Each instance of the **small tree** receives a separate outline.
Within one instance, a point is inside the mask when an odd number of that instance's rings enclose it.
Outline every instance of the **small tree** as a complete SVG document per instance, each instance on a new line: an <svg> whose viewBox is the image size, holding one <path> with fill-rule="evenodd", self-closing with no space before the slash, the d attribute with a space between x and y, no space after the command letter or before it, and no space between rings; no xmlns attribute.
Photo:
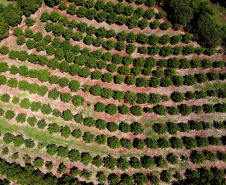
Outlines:
<svg viewBox="0 0 226 185"><path fill-rule="evenodd" d="M204 163L206 159L204 154L201 153L201 152L194 150L191 152L190 158L191 160L194 164L200 164Z"/></svg>
<svg viewBox="0 0 226 185"><path fill-rule="evenodd" d="M66 138L68 138L71 133L70 127L68 127L67 125L63 127L61 127L61 135Z"/></svg>
<svg viewBox="0 0 226 185"><path fill-rule="evenodd" d="M39 168L41 168L44 164L44 160L42 158L38 157L36 158L35 158L33 163L34 165L34 167Z"/></svg>
<svg viewBox="0 0 226 185"><path fill-rule="evenodd" d="M5 113L5 115L6 119L10 120L14 118L15 114L14 111L7 110Z"/></svg>
<svg viewBox="0 0 226 185"><path fill-rule="evenodd" d="M120 147L121 145L120 141L117 137L113 136L114 137L108 137L107 142L108 142L108 146L113 149L116 149Z"/></svg>
<svg viewBox="0 0 226 185"><path fill-rule="evenodd" d="M86 166L91 162L92 162L92 157L89 153L85 152L84 151L81 155L81 160L82 164Z"/></svg>

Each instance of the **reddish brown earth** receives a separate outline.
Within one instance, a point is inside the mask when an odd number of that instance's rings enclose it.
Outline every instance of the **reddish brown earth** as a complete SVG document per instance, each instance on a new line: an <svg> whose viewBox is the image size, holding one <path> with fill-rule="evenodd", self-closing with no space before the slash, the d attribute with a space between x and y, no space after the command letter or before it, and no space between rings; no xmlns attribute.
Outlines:
<svg viewBox="0 0 226 185"><path fill-rule="evenodd" d="M46 85L50 90L54 88L63 93L70 93L73 95L80 95L85 97L85 105L74 109L72 103L63 103L60 99L54 100L48 98L48 92L43 98L35 94L30 94L26 91L31 101L40 101L43 103L50 103L52 108L57 108L61 111L68 109L72 109L73 115L87 109L86 115L94 115L93 106L98 101L107 104L113 103L117 105L131 105L123 101L119 102L113 99L105 99L93 96L88 92L79 91L74 93L67 87L63 88L55 84L52 85L47 82L41 83L38 79L28 78L18 75L12 75L8 73L0 73L7 76L7 78L15 78L19 80L25 80L31 83L36 83L39 85ZM66 73L62 73L58 70L54 70L38 65L32 64L27 61L23 62L16 60L9 60L8 55L4 56L0 54L0 61L6 61L10 66L13 65L19 66L23 64L35 69L47 69L51 74L69 78L70 80L75 79L81 83L81 86L85 84L94 85L99 84L103 87L107 87L116 90L120 90L125 92L129 90L139 93L143 92L148 93L156 93L169 95L175 91L184 92L188 90L195 91L195 86L172 87L146 88L139 88L134 85L130 87L124 83L120 85L112 83L106 83L99 80L94 80L77 76L72 76ZM129 123L137 121L142 123L145 131L152 131L151 125L155 122L162 123L172 120L176 122L188 122L189 120L202 121L207 121L211 122L214 120L225 119L225 114L221 113L207 114L202 113L197 115L193 113L186 117L181 115L171 116L160 116L153 113L145 113L139 117L128 115L122 115L118 113L113 116L103 113L99 113L95 112L94 118L100 118L109 122L113 121L116 122L125 121ZM30 17L36 20L36 24L29 28L36 32L41 30L44 35L49 34L54 37L52 33L47 33L44 29L45 23L41 23L39 20L40 15L46 11L51 12L53 9L63 15L67 16L69 20L84 21L89 25L93 25L98 28L103 26L108 29L114 29L118 32L125 30L126 32L143 33L148 35L153 34L161 35L166 34L172 35L185 34L184 30L174 31L171 27L168 31L163 31L159 29L153 30L146 28L143 30L136 28L130 30L126 25L120 26L115 24L109 25L106 22L98 23L94 20L88 20L85 18L78 18L76 15L72 16L67 14L66 11L61 11L54 7L54 9L44 6ZM113 172L120 176L123 172L117 168L113 171L109 170L104 167L97 168L91 164L85 166L80 162L73 163L66 159L62 159L56 156L52 157L48 156L44 150L37 153L31 153L31 159L34 160L37 156L41 157L46 161L53 161L55 167L51 172L58 177L57 170L59 164L63 161L68 168L66 173L69 174L70 168L74 166L78 167L80 170L87 169L94 171L103 171L108 174ZM178 155L185 154L189 156L191 151L184 148L179 150L171 149L148 149L147 147L142 151L136 149L128 150L121 147L118 149L114 150L104 145L111 155L118 157L125 155L131 155L141 156L145 154L152 156L163 155L164 157L167 153L172 152ZM111 133L106 129L101 131L94 127L89 128L74 121L64 122L61 117L57 120L62 124L66 124L73 128L81 128L83 132L90 131L91 133L106 134L109 136L116 136L119 138L127 138L132 140L136 137L144 140L148 136L144 134L136 136L131 133L123 133L119 131ZM168 133L163 135L165 137L176 137L181 138L185 136L190 137L197 137L195 136L206 137L211 136L220 137L225 135L225 129L220 130L214 129L209 130L193 131L186 133L178 132L175 136ZM28 117L35 116L41 118L49 118L53 115L43 116L40 110L32 113L30 109L26 109L19 108L11 108L17 113L14 119L7 121L7 124L14 124L31 127L26 123L21 124L16 122L15 118L19 113L24 113ZM200 68L198 69L176 69L178 75L182 75L200 73L216 72L221 73L226 72L225 68L218 68L206 69ZM221 53L210 56L193 54L184 57L183 55L176 56L172 55L165 58L166 59L173 57L193 59L211 59L212 61L221 60L226 60L225 54ZM15 50L27 50L26 45L20 46L16 45L16 38L13 34L13 28L11 28L9 37L0 42L0 46L4 45ZM195 165L189 161L188 167L194 169L202 167L212 167L225 168L225 162L217 160L214 162L207 161L201 165ZM0 89L0 95L8 92L11 97L24 93L17 88L13 88L3 85ZM204 148L195 148L195 150L200 151L208 150L217 153L218 151L226 153L225 146L209 146ZM214 104L206 99L197 100L183 101L182 104L193 105L201 105L207 103ZM91 52L100 48L85 45L82 41L78 42L71 39L72 45L79 44L81 48L87 47ZM171 101L159 103L162 105L169 106L176 106L181 104ZM132 53L132 57L142 57L146 58L151 57L147 54L140 54L136 52ZM45 51L37 52L35 48L27 52L43 55L47 55ZM154 170L160 171L163 170L155 166L151 169L145 170L145 173L150 173ZM19 26L24 30L28 28L25 23L25 16ZM134 174L136 170L130 167L126 172L130 175ZM148 7L144 5L138 5L132 3L133 8L142 7L146 10ZM86 151L89 151L90 147L94 147L98 144L94 143L86 145ZM153 6L156 12L163 10L159 6ZM170 165L167 167L180 169L180 165ZM159 56L159 55L151 56L157 60L164 58ZM195 42L188 44L196 47L200 46ZM93 174L91 181L96 183L96 178ZM146 104L140 107L151 107L154 105ZM43 173L48 173L44 167L40 169ZM18 151L23 154L23 147L19 147ZM123 56L128 55L124 50L120 54ZM134 43L135 47L141 47L140 43ZM110 51L115 54L119 52L114 49ZM20 159L16 162L24 165L22 160ZM90 103L93 105L89 108L86 103ZM58 133L53 135L60 137L62 136ZM180 43L179 46L185 46L186 44ZM15 134L25 134L19 131ZM101 72L108 72L104 68ZM77 142L84 142L81 138ZM160 21L162 22L166 20L166 17ZM71 135L68 139L74 139ZM180 172L184 172L185 169L181 169ZM83 182L85 179L79 177ZM149 46L147 43L143 46ZM54 56L48 56L49 59ZM147 79L152 76L146 76ZM149 22L154 21L152 18ZM46 120L49 125L50 121ZM64 37L60 37L62 41ZM77 148L73 146L69 148ZM11 150L9 154L13 154ZM102 51L107 53L107 50ZM9 106L9 103L4 104ZM123 2L127 5L129 3ZM118 73L112 73L115 75ZM210 84L215 82L209 82ZM200 84L204 86L206 84Z"/></svg>

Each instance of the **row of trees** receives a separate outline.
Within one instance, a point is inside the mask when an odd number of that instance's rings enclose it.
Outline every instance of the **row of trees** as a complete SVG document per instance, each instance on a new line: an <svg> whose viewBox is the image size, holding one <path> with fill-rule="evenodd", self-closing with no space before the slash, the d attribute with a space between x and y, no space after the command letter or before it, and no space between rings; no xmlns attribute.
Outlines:
<svg viewBox="0 0 226 185"><path fill-rule="evenodd" d="M164 95L154 94L149 95L145 93L136 93L132 91L128 91L125 93L122 91L115 91L109 88L103 88L99 85L95 85L87 89L92 95L97 96L101 96L106 99L113 98L119 101L121 101L123 98L125 102L133 104L137 103L142 104L149 103L156 104L162 101L168 101L169 97ZM176 92L172 93L171 98L175 102L181 102L185 100L190 100L196 98L196 99L205 98L208 96L217 96L220 98L225 98L225 93L222 88L218 90L199 91L193 92L189 91L185 93ZM19 82L14 78L7 80L5 76L1 75L1 85L7 84L10 87L17 87L18 84L19 89L24 91L28 90L32 95L37 93L43 97L48 91L47 86L38 86L37 84L29 83L23 80ZM55 89L52 89L49 93L49 97L55 100L60 96L61 100L66 103L72 101L75 106L83 105L84 98L79 95L73 96L69 93L62 93ZM60 78L54 75L53 76L49 76L48 81L52 84L58 84L62 87L68 86L72 92L77 92L80 88L80 83L75 80L70 81L66 77ZM8 68L9 72L15 75L18 71L21 75L35 78L40 74L44 74L36 70L28 70L26 66L22 66L18 69L16 66L12 66L10 69L6 63L0 63L2 67L2 72L6 72ZM219 79L219 74L214 72L213 72L206 75L201 73L194 76L198 79L198 82L207 82L209 76L209 80L215 80ZM124 109L128 111L125 112L130 112L128 107L124 106L123 110ZM103 112L105 108L103 105ZM4 100L2 101L9 102ZM179 83L178 81L175 82Z"/></svg>
<svg viewBox="0 0 226 185"><path fill-rule="evenodd" d="M70 39L70 34L73 35L73 33L71 29L76 28L80 33L75 36L74 35L75 40L78 40L78 38L81 38L81 34L86 32L86 34L90 36L94 35L98 38L100 39L105 38L115 38L119 41L127 41L127 43L132 43L136 42L141 44L145 44L147 43L151 45L162 44L164 45L169 43L174 44L172 45L177 44L181 42L186 43L190 43L192 39L191 35L187 33L183 35L177 35L170 37L170 35L166 34L162 35L164 36L159 36L155 34L147 35L142 33L138 34L136 34L133 32L125 33L127 32L123 31L116 33L114 29L107 29L104 27L97 28L94 26L87 26L89 25L85 22L81 21L79 23L74 20L70 21L68 19L66 16L62 16L54 11L52 11L50 15L46 12L44 12L40 18L42 22L47 22L45 28L47 32L51 31L52 30L55 35L58 34L53 28L61 28L62 32L59 29L59 34L62 34L65 39ZM160 21L156 20L152 22L150 22L150 26L153 30L159 27L164 30L169 29L170 25L170 21L166 21L162 23ZM148 22L141 20L138 26L142 26L144 28L148 26ZM63 26L66 26L70 29L66 29L64 33L63 29ZM47 21L50 20L55 23L56 22L59 24L54 24ZM52 18L53 14L55 17ZM71 38L73 38L74 37L72 35ZM55 26L60 25L57 27ZM140 24L143 23L143 25Z"/></svg>
<svg viewBox="0 0 226 185"><path fill-rule="evenodd" d="M133 76L128 76L125 78L121 75L116 75L114 76L110 73L106 73L102 74L101 78L103 82L111 83L110 82L114 81L119 84L123 83L123 81L128 85L135 85L138 87L148 87L148 86L157 88L158 86L167 87L174 85L176 86L189 85L193 85L200 81L199 79L200 75L201 74L190 75L180 76L176 76L174 71L170 70L169 71L169 76L161 79L154 77L149 80L148 79L143 77L137 78ZM73 64L69 66L68 62L63 61L59 66L61 73L62 72L68 72L72 75L78 75L87 78L90 74L89 67L84 67L79 70L78 66ZM51 67L56 65L56 59L47 60L49 59L46 56L38 55L38 60L37 57L35 61L33 61L30 57L28 61L32 62L33 63L38 63L42 65L47 65L54 69L56 69L56 67ZM225 79L225 73L221 74L217 74L213 72L214 73L209 73L209 75L207 76L210 81L220 79L222 80ZM49 74L47 70L41 71L40 69L39 73L42 73L42 76L38 76L41 81L48 81L49 75ZM25 58L21 58L18 55L18 59L22 60L22 61L27 59L28 55L28 54L26 56L24 51L22 51L18 53ZM171 67L180 67L173 61L179 61L175 59L177 58L172 58L172 60L170 64ZM206 65L212 65L212 62L208 61L207 61ZM2 63L1 65L7 65L3 63ZM10 55L14 53L10 52ZM49 60L50 64L47 64ZM200 76L205 76L205 74L204 74ZM34 57L32 56L34 55L29 55L30 56ZM158 75L157 72L156 75Z"/></svg>
<svg viewBox="0 0 226 185"><path fill-rule="evenodd" d="M173 135L176 135L178 131L183 132L189 132L192 130L196 130L196 131L212 129L213 126L216 129L225 129L226 127L226 121L214 121L213 123L200 121L195 121L191 120L187 122L189 123L180 123L168 122L164 124L160 123L156 123L153 125L153 129L156 133L161 134L166 134L166 132L168 132Z"/></svg>
<svg viewBox="0 0 226 185"><path fill-rule="evenodd" d="M109 24L111 24L115 23L119 25L127 24L125 25L127 25L129 29L131 29L138 26L142 29L146 28L148 24L148 19L155 17L158 19L161 19L166 16L165 12L161 11L157 14L155 13L154 9L150 9L150 8L145 11L142 7L138 7L134 12L134 10L133 6L129 5L127 5L127 6L120 2L115 5L114 4L113 2L108 2L104 5L103 6L103 11L99 6L98 8L94 7L95 8L87 7L80 7L77 9L76 5L72 4L71 4L67 7L68 6L64 3L60 3L59 5L59 9L62 10L66 10L67 8L67 13L71 15L73 15L77 14L78 17L83 18L85 17L91 20L95 19L97 22L101 22L105 21ZM138 19L142 17L144 17L140 20ZM163 23L163 30L165 25ZM159 21L157 23L161 24ZM121 15L116 15L119 14ZM165 21L168 22L170 21ZM170 27L170 22L169 25Z"/></svg>
<svg viewBox="0 0 226 185"><path fill-rule="evenodd" d="M226 105L225 103L211 104L204 104L199 106L197 105L189 106L186 104L181 104L176 106L172 106L166 107L162 105L157 105L151 108L150 107L146 107L142 108L143 107L136 105L131 107L125 106L127 105L118 106L114 104L110 104L106 105L101 102L99 102L95 104L95 111L100 112L106 112L107 114L114 115L117 113L124 114L122 115L128 114L132 114L136 116L140 116L144 113L142 112L149 113L153 113L153 112L161 116L164 116L168 114L172 115L176 115L181 114L184 116L189 116L192 112L198 114L202 112L209 113L222 112L222 113L226 112Z"/></svg>
<svg viewBox="0 0 226 185"><path fill-rule="evenodd" d="M0 163L3 169L2 171L2 175L6 176L8 180L17 180L17 183L23 184L24 183L28 183L32 184L35 183L35 179L39 178L39 182L44 184L49 182L54 185L65 183L79 183L79 180L75 176L79 174L78 168L72 167L70 170L70 175L65 175L59 178L49 173L44 175L41 171L37 170L32 166L30 164L26 164L25 167L22 167L17 164L13 163L9 163L1 158ZM97 175L98 181L101 183L108 181L108 183L112 185L116 183L121 183L125 184L127 183L131 184L135 183L144 184L153 183L160 184L160 178L164 182L169 183L172 177L172 173L168 171L164 170L160 173L160 177L156 175L152 174L148 174L136 173L131 176L123 173L120 177L113 173L109 174L108 177L102 172L98 172ZM224 181L224 170L215 168L208 169L204 168L201 168L197 170L193 170L187 169L185 174L187 179L182 179L180 173L175 173L174 176L178 181L179 184L183 184L185 182L190 182L195 180L199 183L204 182L218 182L220 183ZM84 184L89 184L85 182L81 182ZM13 173L16 171L18 173Z"/></svg>
<svg viewBox="0 0 226 185"><path fill-rule="evenodd" d="M144 34L139 34L137 35L133 33L126 34L124 31L119 33L116 35L115 31L111 30L107 30L102 27L97 29L92 26L88 27L87 23L82 22L78 23L74 23L73 27L77 27L79 32L74 33L70 28L65 30L61 22L54 25L51 23L46 23L46 31L51 31L52 29L54 35L57 36L63 35L67 39L73 38L73 40L78 41L84 39L83 42L88 45L92 44L97 47L101 46L107 50L111 50L114 48L120 51L126 48L127 54L131 54L135 51L136 47L132 44L127 45L122 41L128 40L126 41L130 43L137 42L141 44L145 44L148 43L154 45L158 43L163 44L173 43L174 44L178 43L181 41L188 43L191 41L191 36L188 34L175 36L171 37L167 34L160 37L153 35L148 36ZM187 55L195 53L200 54L204 53L208 55L212 55L216 53L216 50L211 48L210 49L200 48L195 49L194 47L190 46L183 47L181 46L177 46L174 48L169 46L165 47L153 46L155 47L139 47L138 50L141 53L147 53L153 55L159 54L162 56L168 56L172 54L177 55L182 54ZM114 36L120 41L116 43L116 42L110 39L104 42L102 38L106 37L109 38ZM82 33L86 32L89 34L84 37ZM94 33L98 38L91 37ZM166 23L164 22L162 25Z"/></svg>

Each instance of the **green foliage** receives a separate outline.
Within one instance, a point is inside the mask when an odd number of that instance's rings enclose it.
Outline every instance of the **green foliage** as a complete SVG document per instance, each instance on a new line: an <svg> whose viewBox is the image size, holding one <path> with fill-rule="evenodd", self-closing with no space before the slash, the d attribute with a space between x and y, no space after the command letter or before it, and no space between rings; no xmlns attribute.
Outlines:
<svg viewBox="0 0 226 185"><path fill-rule="evenodd" d="M99 155L95 157L94 156L92 163L93 164L97 167L99 168L99 167L103 165L103 160Z"/></svg>
<svg viewBox="0 0 226 185"><path fill-rule="evenodd" d="M99 112L103 112L107 109L106 108L105 104L101 102L97 102L95 105L95 111Z"/></svg>
<svg viewBox="0 0 226 185"><path fill-rule="evenodd" d="M22 114L18 114L16 118L17 123L24 123L26 120L26 114L20 113Z"/></svg>
<svg viewBox="0 0 226 185"><path fill-rule="evenodd" d="M108 104L106 107L106 113L110 114L111 115L115 115L117 113L118 107L114 104Z"/></svg>
<svg viewBox="0 0 226 185"><path fill-rule="evenodd" d="M87 127L91 127L95 125L95 120L91 117L86 117L84 120L84 125L89 126Z"/></svg>
<svg viewBox="0 0 226 185"><path fill-rule="evenodd" d="M59 127L56 123L52 123L48 125L48 130L50 134L56 133L60 132L60 125Z"/></svg>
<svg viewBox="0 0 226 185"><path fill-rule="evenodd" d="M40 119L42 120L38 121L37 125L39 129L44 129L46 126L47 125L45 119Z"/></svg>
<svg viewBox="0 0 226 185"><path fill-rule="evenodd" d="M10 133L5 133L3 137L3 141L7 144L11 143L12 141L13 143L14 135Z"/></svg>
<svg viewBox="0 0 226 185"><path fill-rule="evenodd" d="M1 101L6 103L9 102L10 98L11 97L7 94L3 94L2 96L1 94Z"/></svg>
<svg viewBox="0 0 226 185"><path fill-rule="evenodd" d="M120 147L121 145L120 141L117 137L113 136L114 137L108 137L107 140L108 146L113 149L116 149Z"/></svg>
<svg viewBox="0 0 226 185"><path fill-rule="evenodd" d="M80 129L76 129L72 131L71 135L77 139L81 138L82 136L82 131Z"/></svg>
<svg viewBox="0 0 226 185"><path fill-rule="evenodd" d="M139 150L143 150L145 146L145 142L141 139L135 138L133 142L133 147L139 149Z"/></svg>
<svg viewBox="0 0 226 185"><path fill-rule="evenodd" d="M133 146L133 145L132 141L128 139L123 138L120 140L122 147L123 147L130 150Z"/></svg>
<svg viewBox="0 0 226 185"><path fill-rule="evenodd" d="M63 162L61 163L60 164L58 168L57 171L58 174L62 174L66 172L67 168Z"/></svg>
<svg viewBox="0 0 226 185"><path fill-rule="evenodd" d="M14 137L13 142L15 147L20 147L23 143L24 145L24 139L22 135L18 135Z"/></svg>
<svg viewBox="0 0 226 185"><path fill-rule="evenodd" d="M198 151L194 150L191 152L190 159L194 164L200 164L204 163L206 159L205 156L205 155Z"/></svg>
<svg viewBox="0 0 226 185"><path fill-rule="evenodd" d="M90 163L92 162L92 157L89 153L83 152L81 155L81 160L82 164L86 166Z"/></svg>
<svg viewBox="0 0 226 185"><path fill-rule="evenodd" d="M29 117L27 120L28 124L31 126L35 126L35 123L37 123L37 119L34 117Z"/></svg>
<svg viewBox="0 0 226 185"><path fill-rule="evenodd" d="M47 161L45 165L46 169L49 171L51 171L53 169L53 165L52 161Z"/></svg>
<svg viewBox="0 0 226 185"><path fill-rule="evenodd" d="M71 162L77 162L77 161L81 160L81 156L79 151L77 150L72 149L69 153L68 156Z"/></svg>
<svg viewBox="0 0 226 185"><path fill-rule="evenodd" d="M68 127L67 125L63 127L61 127L61 135L66 138L68 138L71 133L70 127Z"/></svg>

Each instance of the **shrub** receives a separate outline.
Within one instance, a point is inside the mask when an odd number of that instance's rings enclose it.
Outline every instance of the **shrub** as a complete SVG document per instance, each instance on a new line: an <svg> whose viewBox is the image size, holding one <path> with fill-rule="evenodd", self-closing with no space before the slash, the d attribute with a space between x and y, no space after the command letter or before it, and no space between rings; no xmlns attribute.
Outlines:
<svg viewBox="0 0 226 185"><path fill-rule="evenodd" d="M2 151L2 155L8 155L9 151L9 149L7 148L3 148Z"/></svg>
<svg viewBox="0 0 226 185"><path fill-rule="evenodd" d="M45 119L40 119L42 120L38 121L37 125L39 129L44 129L46 126L47 125Z"/></svg>
<svg viewBox="0 0 226 185"><path fill-rule="evenodd" d="M182 102L184 99L184 94L179 92L175 92L171 94L171 99L175 102Z"/></svg>
<svg viewBox="0 0 226 185"><path fill-rule="evenodd" d="M90 127L94 126L95 125L95 121L92 117L88 117L84 119L84 125Z"/></svg>
<svg viewBox="0 0 226 185"><path fill-rule="evenodd" d="M15 147L20 147L23 143L24 145L24 139L22 135L18 135L14 137L13 142Z"/></svg>
<svg viewBox="0 0 226 185"><path fill-rule="evenodd" d="M8 80L7 85L10 87L17 87L18 82L16 78L12 78ZM3 86L4 82L6 82L6 78L2 77L1 81L3 82L1 82Z"/></svg>
<svg viewBox="0 0 226 185"><path fill-rule="evenodd" d="M35 158L33 163L34 165L34 167L39 168L41 168L44 164L44 162L42 158L38 157L36 158Z"/></svg>
<svg viewBox="0 0 226 185"><path fill-rule="evenodd" d="M186 116L190 115L192 111L192 107L189 107L189 106L185 104L182 104L178 106L179 109L181 114L185 116Z"/></svg>
<svg viewBox="0 0 226 185"><path fill-rule="evenodd" d="M18 114L16 118L17 123L24 123L26 120L26 114L20 113L22 114Z"/></svg>
<svg viewBox="0 0 226 185"><path fill-rule="evenodd" d="M106 136L104 135L99 135L95 137L95 140L99 145L107 143L106 142Z"/></svg>
<svg viewBox="0 0 226 185"><path fill-rule="evenodd" d="M86 166L91 162L92 162L92 157L89 153L83 152L81 155L81 160L82 164Z"/></svg>
<svg viewBox="0 0 226 185"><path fill-rule="evenodd" d="M71 130L70 129L67 125L61 128L61 136L66 137L64 138L68 138L71 133Z"/></svg>
<svg viewBox="0 0 226 185"><path fill-rule="evenodd" d="M158 133L159 134L165 134L168 130L168 128L166 124L163 124L155 123L153 126L154 131Z"/></svg>
<svg viewBox="0 0 226 185"><path fill-rule="evenodd" d="M126 46L126 51L130 56L134 51L135 53L136 47L136 46L132 44L130 44Z"/></svg>
<svg viewBox="0 0 226 185"><path fill-rule="evenodd" d="M0 49L0 53L4 55L8 54L9 52L9 48L6 46L1 46Z"/></svg>
<svg viewBox="0 0 226 185"><path fill-rule="evenodd" d="M107 124L107 128L110 132L114 132L118 130L119 128L119 127L116 123L112 122L108 122Z"/></svg>
<svg viewBox="0 0 226 185"><path fill-rule="evenodd" d="M122 84L124 82L125 78L123 75L117 74L119 75L115 75L114 78L114 82L117 84Z"/></svg>
<svg viewBox="0 0 226 185"><path fill-rule="evenodd" d="M68 156L71 162L76 162L80 160L81 160L81 156L79 151L77 150L72 149L71 151L70 149L70 153L69 151Z"/></svg>
<svg viewBox="0 0 226 185"><path fill-rule="evenodd" d="M73 117L73 113L72 115L71 110L68 109L68 110L63 111L62 116L61 117L66 121L71 121Z"/></svg>
<svg viewBox="0 0 226 185"><path fill-rule="evenodd" d="M73 130L71 134L74 138L78 139L82 137L82 131L80 129L77 129Z"/></svg>
<svg viewBox="0 0 226 185"><path fill-rule="evenodd" d="M141 116L143 114L143 110L142 107L138 106L134 106L132 107L131 108L131 113L136 116Z"/></svg>
<svg viewBox="0 0 226 185"><path fill-rule="evenodd" d="M17 27L16 27L13 32L14 35L18 37L18 36L22 36L23 34L23 32L21 28Z"/></svg>
<svg viewBox="0 0 226 185"><path fill-rule="evenodd" d="M131 69L131 73L135 76L139 76L140 75L142 71L140 67L135 67Z"/></svg>
<svg viewBox="0 0 226 185"><path fill-rule="evenodd" d="M105 121L101 119L97 119L95 125L98 129L102 130L106 128L106 122Z"/></svg>
<svg viewBox="0 0 226 185"><path fill-rule="evenodd" d="M28 98L23 98L25 99L21 100L20 105L21 108L28 109L30 108L30 102Z"/></svg>
<svg viewBox="0 0 226 185"><path fill-rule="evenodd" d="M94 135L89 132L85 132L83 136L83 140L87 143L92 143L94 139Z"/></svg>
<svg viewBox="0 0 226 185"><path fill-rule="evenodd" d="M167 140L164 138L159 138L158 141L158 146L161 148L167 148L171 147L171 143Z"/></svg>
<svg viewBox="0 0 226 185"><path fill-rule="evenodd" d="M127 91L125 94L124 99L126 103L128 103L135 104L137 100L137 96L135 92L131 91Z"/></svg>
<svg viewBox="0 0 226 185"><path fill-rule="evenodd" d="M166 115L168 111L166 107L162 105L158 105L154 107L154 112L157 114L162 115Z"/></svg>
<svg viewBox="0 0 226 185"><path fill-rule="evenodd" d="M4 113L5 112L4 109L0 108L0 115L1 117Z"/></svg>
<svg viewBox="0 0 226 185"><path fill-rule="evenodd" d="M170 162L171 164L175 164L174 165L178 163L178 156L172 153L169 153L166 157L169 163Z"/></svg>
<svg viewBox="0 0 226 185"><path fill-rule="evenodd" d="M1 97L1 101L6 103L9 102L10 98L11 97L7 94L3 94Z"/></svg>
<svg viewBox="0 0 226 185"><path fill-rule="evenodd" d="M195 138L184 137L183 140L184 145L186 149L188 149L192 150L192 149L197 147L197 142Z"/></svg>
<svg viewBox="0 0 226 185"><path fill-rule="evenodd" d="M111 115L115 115L116 114L118 109L116 105L114 104L108 104L106 107L106 113L110 114Z"/></svg>
<svg viewBox="0 0 226 185"><path fill-rule="evenodd" d="M119 130L122 132L127 133L131 131L130 125L128 123L122 122L119 124Z"/></svg>
<svg viewBox="0 0 226 185"><path fill-rule="evenodd" d="M2 75L0 75L0 85L5 85L7 81L6 77ZM14 84L12 85L16 87L18 82L15 78L14 81L16 80L17 83L16 84L12 83ZM7 84L9 87L10 82L9 84L10 79ZM10 87L11 87L11 86L10 85Z"/></svg>
<svg viewBox="0 0 226 185"><path fill-rule="evenodd" d="M14 138L14 135L10 133L5 133L3 137L3 139L4 143L8 144L12 142Z"/></svg>
<svg viewBox="0 0 226 185"><path fill-rule="evenodd" d="M34 126L35 124L36 122L37 124L37 119L34 117L29 117L27 120L27 121L30 126Z"/></svg>
<svg viewBox="0 0 226 185"><path fill-rule="evenodd" d="M145 146L145 142L143 140L136 138L135 138L133 142L133 147L139 149L139 150L143 150Z"/></svg>
<svg viewBox="0 0 226 185"><path fill-rule="evenodd" d="M193 152L192 150L190 157L191 161L195 164L200 164L204 163L206 159L205 160L205 155L198 151L194 150Z"/></svg>
<svg viewBox="0 0 226 185"><path fill-rule="evenodd" d="M136 78L133 76L127 76L125 79L125 83L128 85L134 85L136 82Z"/></svg>
<svg viewBox="0 0 226 185"><path fill-rule="evenodd" d="M153 20L155 21L150 22L150 28L153 29L157 29L161 24L162 23L158 20Z"/></svg>
<svg viewBox="0 0 226 185"><path fill-rule="evenodd" d="M105 104L101 102L97 102L95 105L95 111L99 112L103 112L107 109L106 108Z"/></svg>
<svg viewBox="0 0 226 185"><path fill-rule="evenodd" d="M114 137L108 137L107 140L108 146L113 149L116 149L120 147L121 145L120 141L117 137L113 136Z"/></svg>
<svg viewBox="0 0 226 185"><path fill-rule="evenodd" d="M173 137L170 139L171 147L175 149L179 149L183 148L184 145L181 139L174 137Z"/></svg>
<svg viewBox="0 0 226 185"><path fill-rule="evenodd" d="M101 78L103 82L105 82L109 83L113 81L113 77L111 73L105 73L101 76L103 77Z"/></svg>
<svg viewBox="0 0 226 185"><path fill-rule="evenodd" d="M70 102L72 98L72 95L69 93L64 93L62 94L61 95L61 101L65 102L66 103Z"/></svg>

